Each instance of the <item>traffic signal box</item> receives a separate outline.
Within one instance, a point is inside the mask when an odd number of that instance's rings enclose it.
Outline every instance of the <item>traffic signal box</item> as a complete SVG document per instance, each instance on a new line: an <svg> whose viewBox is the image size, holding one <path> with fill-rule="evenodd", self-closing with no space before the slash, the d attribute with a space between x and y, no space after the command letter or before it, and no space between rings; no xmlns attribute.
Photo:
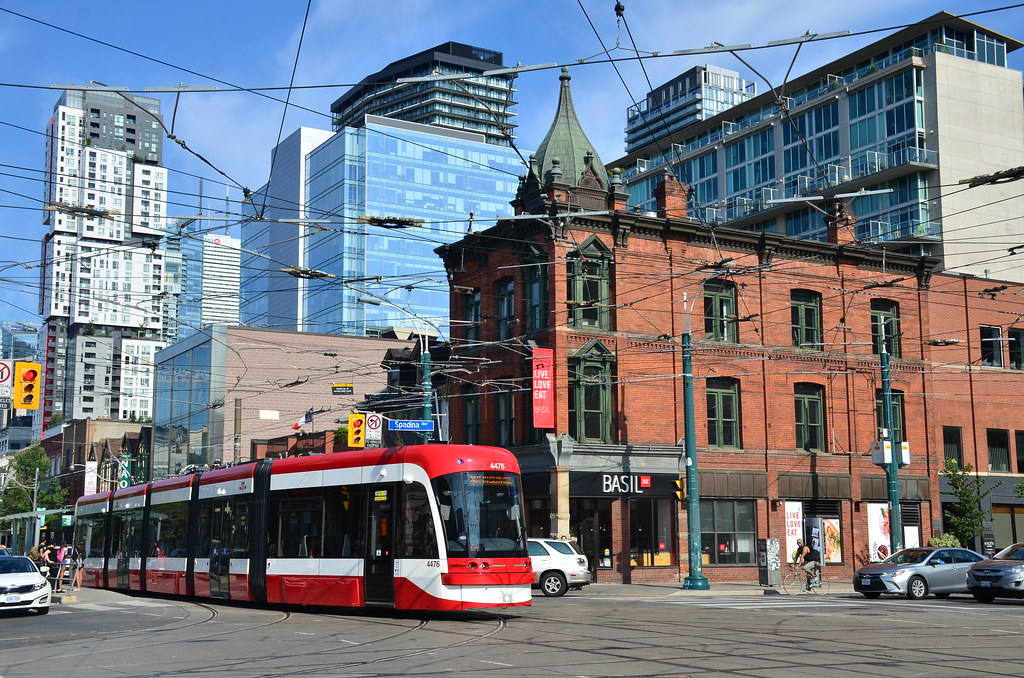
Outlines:
<svg viewBox="0 0 1024 678"><path fill-rule="evenodd" d="M681 479L676 479L674 482L676 489L674 493L676 498L681 501L686 501L685 480Z"/></svg>
<svg viewBox="0 0 1024 678"><path fill-rule="evenodd" d="M14 370L13 400L12 407L16 409L39 409L40 403L41 363L16 362Z"/></svg>
<svg viewBox="0 0 1024 678"><path fill-rule="evenodd" d="M350 414L348 417L348 447L365 447L366 443L366 417L362 414Z"/></svg>

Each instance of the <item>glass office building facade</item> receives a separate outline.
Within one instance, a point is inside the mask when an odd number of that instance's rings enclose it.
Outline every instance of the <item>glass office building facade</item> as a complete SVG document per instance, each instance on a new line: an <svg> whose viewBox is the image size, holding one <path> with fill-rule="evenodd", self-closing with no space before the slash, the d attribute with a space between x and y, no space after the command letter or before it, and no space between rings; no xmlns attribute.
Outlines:
<svg viewBox="0 0 1024 678"><path fill-rule="evenodd" d="M179 474L187 465L205 465L221 461L222 448L219 443L223 437L224 419L224 408L213 409L210 405L219 399L223 403L224 391L223 367L219 368L220 373L214 384L213 365L223 366L226 348L223 327L216 327L210 332L198 333L166 349L159 355L160 367L157 371L156 390L160 395L155 401L154 433L152 467L153 478L161 478ZM211 447L211 441L219 441L215 449Z"/></svg>
<svg viewBox="0 0 1024 678"><path fill-rule="evenodd" d="M435 325L445 325L449 314L449 291L441 261L433 249L461 238L471 226L470 216L482 222L478 230L493 224L494 217L512 215L510 205L525 167L514 149L487 143L482 135L367 115L364 127L345 127L306 156L305 204L311 219L329 218L330 228L310 228L305 241L307 267L337 277L309 280L302 300L306 329L319 333L373 334L383 327L411 325L408 315L390 307L360 304L357 299L367 293L384 297Z"/></svg>

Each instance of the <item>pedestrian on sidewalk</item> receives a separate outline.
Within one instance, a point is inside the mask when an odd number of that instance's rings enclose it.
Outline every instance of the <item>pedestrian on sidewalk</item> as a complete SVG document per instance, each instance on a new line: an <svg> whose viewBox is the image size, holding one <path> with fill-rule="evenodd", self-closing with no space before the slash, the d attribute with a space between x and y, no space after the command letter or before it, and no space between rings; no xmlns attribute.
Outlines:
<svg viewBox="0 0 1024 678"><path fill-rule="evenodd" d="M73 559L73 573L74 591L81 591L84 571L85 545L84 541L79 541L74 550L72 555Z"/></svg>

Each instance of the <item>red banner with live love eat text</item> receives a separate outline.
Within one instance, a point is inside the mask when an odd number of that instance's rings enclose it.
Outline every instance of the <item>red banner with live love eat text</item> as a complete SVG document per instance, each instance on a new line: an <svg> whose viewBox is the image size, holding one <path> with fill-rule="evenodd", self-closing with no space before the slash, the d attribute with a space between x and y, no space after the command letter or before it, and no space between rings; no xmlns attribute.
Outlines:
<svg viewBox="0 0 1024 678"><path fill-rule="evenodd" d="M532 376L533 422L534 428L549 429L555 428L555 415L554 366L553 349L545 348L534 348L532 356L533 362Z"/></svg>

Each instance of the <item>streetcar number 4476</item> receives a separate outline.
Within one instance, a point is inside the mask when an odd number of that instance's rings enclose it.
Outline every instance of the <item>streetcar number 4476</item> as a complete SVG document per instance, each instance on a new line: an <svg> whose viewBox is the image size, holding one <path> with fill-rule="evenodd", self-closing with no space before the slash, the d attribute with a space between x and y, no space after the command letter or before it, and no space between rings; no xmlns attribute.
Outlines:
<svg viewBox="0 0 1024 678"><path fill-rule="evenodd" d="M502 462L492 462L490 465L490 469L493 470L505 470L505 464Z"/></svg>

